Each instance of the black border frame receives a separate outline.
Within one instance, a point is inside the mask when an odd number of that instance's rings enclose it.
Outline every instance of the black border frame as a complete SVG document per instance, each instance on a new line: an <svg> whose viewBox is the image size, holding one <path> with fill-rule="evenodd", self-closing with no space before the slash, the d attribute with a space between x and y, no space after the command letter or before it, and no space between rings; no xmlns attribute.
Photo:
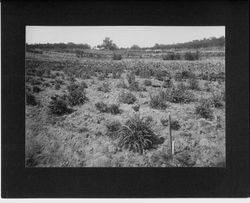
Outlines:
<svg viewBox="0 0 250 203"><path fill-rule="evenodd" d="M98 2L69 2L63 1L59 2L52 1L48 2L2 2L2 114L2 198L31 197L137 197L245 197L249 196L250 187L249 178L249 6L248 1L212 1L208 2L192 1L165 2L161 1L153 2L148 1L144 2L129 1L125 2L106 1ZM25 103L24 99L25 79L24 71L25 63L25 25L167 25L171 26L178 25L221 25L226 26L226 134L226 168L25 168L24 161L25 123Z"/></svg>

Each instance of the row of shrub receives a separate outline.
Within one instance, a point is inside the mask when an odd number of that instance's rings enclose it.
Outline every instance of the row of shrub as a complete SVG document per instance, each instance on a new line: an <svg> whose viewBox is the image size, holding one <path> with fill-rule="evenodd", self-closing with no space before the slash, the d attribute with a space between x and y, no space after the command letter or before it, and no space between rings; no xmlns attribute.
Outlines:
<svg viewBox="0 0 250 203"><path fill-rule="evenodd" d="M196 52L185 52L184 55L179 54L181 53L176 53L172 52L162 56L163 60L191 60L191 61L195 60L199 60L200 56L200 54L197 50Z"/></svg>

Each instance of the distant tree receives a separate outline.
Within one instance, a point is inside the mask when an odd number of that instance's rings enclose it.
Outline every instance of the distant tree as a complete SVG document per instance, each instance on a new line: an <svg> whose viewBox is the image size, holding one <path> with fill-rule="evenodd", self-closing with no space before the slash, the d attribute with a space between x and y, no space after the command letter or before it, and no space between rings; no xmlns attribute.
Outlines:
<svg viewBox="0 0 250 203"><path fill-rule="evenodd" d="M110 50L114 50L118 49L117 45L114 43L113 42L109 37L107 37L103 40L103 44L97 46L98 48L102 48Z"/></svg>
<svg viewBox="0 0 250 203"><path fill-rule="evenodd" d="M132 45L130 49L135 50L137 50L141 48L137 45L133 45L133 47Z"/></svg>

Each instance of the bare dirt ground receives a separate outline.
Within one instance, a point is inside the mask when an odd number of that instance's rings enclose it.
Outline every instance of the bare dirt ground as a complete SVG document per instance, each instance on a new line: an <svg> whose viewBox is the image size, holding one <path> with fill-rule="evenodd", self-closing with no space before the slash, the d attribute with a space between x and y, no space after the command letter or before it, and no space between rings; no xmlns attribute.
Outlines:
<svg viewBox="0 0 250 203"><path fill-rule="evenodd" d="M225 90L225 82L215 81L198 80L199 90L190 90L194 95L196 100L189 103L178 103L166 102L168 108L164 109L155 109L150 107L150 95L155 94L161 90L163 82L153 77L148 78L155 86L144 86L144 79L136 75L136 80L140 86L146 89L143 91L132 91L137 100L134 104L124 104L119 101L119 96L122 91L129 91L116 86L122 81L126 82L126 75L133 66L134 60L130 60L122 59L122 63L127 64L127 69L122 73L120 78L113 78L109 76L100 81L97 75L87 79L76 76L76 82L84 81L87 85L86 91L86 95L89 100L83 104L72 107L74 111L72 113L59 116L50 115L48 107L52 96L65 94L70 80L64 68L62 70L51 67L51 71L49 77L33 75L25 75L42 83L38 85L42 91L33 93L39 102L36 106L26 105L26 166L29 167L220 167L225 166L225 101L222 108L212 107L213 119L206 119L201 117L194 112L201 99L207 99L211 97L214 92L221 92ZM114 121L118 121L123 123L136 114L143 118L152 117L152 129L159 137L163 138L163 142L152 149L145 150L143 154L138 153L124 149L118 146L117 140L107 136L107 123ZM183 61L161 61L162 64L171 64L172 69L169 71L172 75L178 71L182 71L182 67L187 67L197 74L206 71L213 72L203 67L213 67L218 72L225 72L225 67L224 58L213 60L207 59L195 62ZM90 60L88 59L78 59L72 55L52 54L47 53L42 55L36 54L28 54L25 62L30 61L63 62L74 61L80 64ZM162 124L161 120L166 119L169 113L171 113L172 119L178 121L180 128L172 131L175 143L175 153L172 160L170 156L169 137L168 128ZM103 113L98 110L95 105L98 102L103 102L107 104L118 104L122 113L114 115L109 113ZM104 92L97 90L104 82L108 83L110 88L110 92ZM53 83L56 79L60 79L64 82L60 85L60 89L56 89ZM132 107L136 105L140 107L138 112L134 111ZM28 81L25 84L31 88L35 85ZM172 78L173 84L175 87L179 82ZM50 69L50 65L48 63L45 68ZM187 80L183 80L183 84L187 84ZM145 64L151 60L144 60ZM52 75L57 75L53 79ZM207 92L208 85L210 89ZM202 66L202 70L198 69Z"/></svg>

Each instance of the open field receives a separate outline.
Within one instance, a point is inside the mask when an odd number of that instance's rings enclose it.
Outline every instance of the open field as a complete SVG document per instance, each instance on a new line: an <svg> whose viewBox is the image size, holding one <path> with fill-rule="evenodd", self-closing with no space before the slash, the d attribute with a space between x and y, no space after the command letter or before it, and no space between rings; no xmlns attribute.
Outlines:
<svg viewBox="0 0 250 203"><path fill-rule="evenodd" d="M114 60L109 57L100 59L92 57L77 57L75 53L65 53L53 51L45 51L41 53L26 53L26 158L25 162L27 167L220 167L225 166L225 61L223 54L211 54L209 49L209 54L199 60L164 60L160 57L125 57L120 60ZM170 112L173 126L171 125L175 149L174 157L170 156L168 124L168 116Z"/></svg>

